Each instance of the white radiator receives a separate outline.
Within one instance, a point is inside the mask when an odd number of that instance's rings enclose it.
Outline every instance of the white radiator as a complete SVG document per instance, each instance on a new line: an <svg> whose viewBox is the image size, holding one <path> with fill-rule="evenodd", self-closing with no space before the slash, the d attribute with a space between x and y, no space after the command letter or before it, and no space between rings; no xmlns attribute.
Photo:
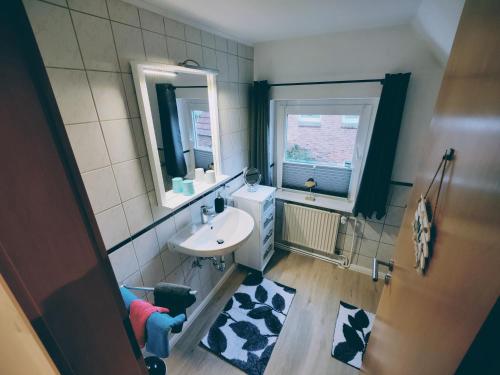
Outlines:
<svg viewBox="0 0 500 375"><path fill-rule="evenodd" d="M331 255L334 254L336 241L341 215L331 212L306 207L288 203L284 203L283 218L283 240L293 244L299 245Z"/></svg>

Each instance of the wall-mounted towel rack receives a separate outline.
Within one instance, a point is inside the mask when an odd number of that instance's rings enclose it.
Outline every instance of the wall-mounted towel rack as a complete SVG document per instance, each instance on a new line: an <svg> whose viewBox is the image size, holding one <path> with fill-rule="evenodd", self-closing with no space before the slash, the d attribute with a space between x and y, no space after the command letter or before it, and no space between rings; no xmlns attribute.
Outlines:
<svg viewBox="0 0 500 375"><path fill-rule="evenodd" d="M121 286L127 289L143 291L150 291L150 292L154 291L154 288L152 287L143 287L133 286L125 285L125 284ZM188 292L190 293L188 294L194 295L198 294L196 290L192 290Z"/></svg>

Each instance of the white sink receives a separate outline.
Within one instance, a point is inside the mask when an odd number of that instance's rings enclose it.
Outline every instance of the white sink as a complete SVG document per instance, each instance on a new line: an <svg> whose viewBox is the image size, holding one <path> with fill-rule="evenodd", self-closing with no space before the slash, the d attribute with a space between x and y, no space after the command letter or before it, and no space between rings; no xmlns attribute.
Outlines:
<svg viewBox="0 0 500 375"><path fill-rule="evenodd" d="M231 207L226 207L224 211L216 216L207 224L200 224L188 226L173 237L169 242L171 249L174 251L197 257L208 257L225 255L235 250L245 241L249 238L254 228L254 220L249 214L239 209Z"/></svg>

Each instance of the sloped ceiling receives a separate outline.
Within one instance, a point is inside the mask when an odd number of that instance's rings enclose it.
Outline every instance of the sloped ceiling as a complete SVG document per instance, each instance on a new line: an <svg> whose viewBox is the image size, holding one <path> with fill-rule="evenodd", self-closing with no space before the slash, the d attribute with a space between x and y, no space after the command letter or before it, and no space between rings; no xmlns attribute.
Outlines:
<svg viewBox="0 0 500 375"><path fill-rule="evenodd" d="M452 45L465 0L290 0L123 0L135 5L161 13L169 17L217 34L235 39L251 45L262 42L356 30L405 24L411 24L416 32L427 44L440 63L446 64Z"/></svg>
<svg viewBox="0 0 500 375"><path fill-rule="evenodd" d="M412 23L416 32L421 35L428 44L435 56L443 65L447 62L453 42L465 0L423 0Z"/></svg>

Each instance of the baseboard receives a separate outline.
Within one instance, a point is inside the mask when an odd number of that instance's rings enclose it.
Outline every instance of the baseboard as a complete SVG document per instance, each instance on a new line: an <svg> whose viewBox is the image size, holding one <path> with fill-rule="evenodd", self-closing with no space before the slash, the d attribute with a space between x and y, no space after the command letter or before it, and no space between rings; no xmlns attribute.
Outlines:
<svg viewBox="0 0 500 375"><path fill-rule="evenodd" d="M318 259L340 266L339 260L328 258L328 257L313 253L300 249L287 245L275 242L275 247L279 249L300 254L306 256L312 257ZM373 271L369 268L368 268L355 264L351 264L347 269L364 274L371 276ZM385 277L385 273L379 271L379 279L383 279Z"/></svg>
<svg viewBox="0 0 500 375"><path fill-rule="evenodd" d="M170 340L170 349L172 349L175 345L183 336L191 325L204 309L229 277L234 271L236 268L236 263L233 263L228 269L227 271L195 310L190 315L184 325L181 333L174 335Z"/></svg>

